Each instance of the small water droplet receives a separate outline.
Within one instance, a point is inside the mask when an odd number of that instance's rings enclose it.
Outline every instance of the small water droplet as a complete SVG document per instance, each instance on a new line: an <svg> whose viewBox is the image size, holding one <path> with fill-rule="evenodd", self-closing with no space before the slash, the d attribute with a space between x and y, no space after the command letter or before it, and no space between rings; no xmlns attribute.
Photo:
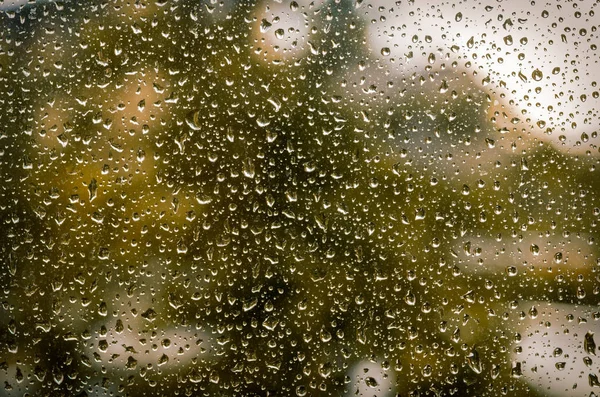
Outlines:
<svg viewBox="0 0 600 397"><path fill-rule="evenodd" d="M305 386L301 385L296 387L296 395L299 397L303 397L307 395L307 390Z"/></svg>
<svg viewBox="0 0 600 397"><path fill-rule="evenodd" d="M260 25L260 31L261 33L265 33L269 31L272 26L272 24L268 21L266 19L262 19Z"/></svg>
<svg viewBox="0 0 600 397"><path fill-rule="evenodd" d="M540 247L535 244L531 244L530 248L530 252L535 256L539 255L540 249L538 248Z"/></svg>
<svg viewBox="0 0 600 397"><path fill-rule="evenodd" d="M160 366L161 366L168 363L169 359L169 357L165 354L163 354L158 360L157 365Z"/></svg>
<svg viewBox="0 0 600 397"><path fill-rule="evenodd" d="M189 112L186 117L185 120L186 124L193 130L195 131L200 130L199 115L200 111L198 110L194 110L196 111Z"/></svg>
<svg viewBox="0 0 600 397"><path fill-rule="evenodd" d="M244 161L243 166L243 173L245 177L253 179L255 175L255 168L254 164L252 160L248 158Z"/></svg>
<svg viewBox="0 0 600 397"><path fill-rule="evenodd" d="M522 369L521 364L520 362L516 362L511 369L511 377L516 378L520 378L522 375Z"/></svg>
<svg viewBox="0 0 600 397"><path fill-rule="evenodd" d="M493 364L490 370L490 374L492 379L496 379L500 374L500 366L496 364Z"/></svg>
<svg viewBox="0 0 600 397"><path fill-rule="evenodd" d="M126 364L126 368L130 370L132 370L136 368L138 363L138 361L131 356L129 356Z"/></svg>
<svg viewBox="0 0 600 397"><path fill-rule="evenodd" d="M151 307L141 314L141 317L148 321L148 322L152 322L156 319L157 315L157 313Z"/></svg>
<svg viewBox="0 0 600 397"><path fill-rule="evenodd" d="M563 352L562 348L558 347L553 350L553 355L554 357L558 357L562 355L563 353Z"/></svg>
<svg viewBox="0 0 600 397"><path fill-rule="evenodd" d="M532 306L529 311L528 313L530 317L530 318L534 319L538 316L538 312L536 307L534 306Z"/></svg>
<svg viewBox="0 0 600 397"><path fill-rule="evenodd" d="M447 92L449 88L446 80L443 80L439 88L439 92L442 93L443 93Z"/></svg>
<svg viewBox="0 0 600 397"><path fill-rule="evenodd" d="M372 377L366 377L365 379L365 383L368 387L375 388L378 386L378 383L376 379Z"/></svg>
<svg viewBox="0 0 600 397"><path fill-rule="evenodd" d="M196 201L200 204L208 204L212 202L212 198L209 196L201 192L198 192L196 195Z"/></svg>
<svg viewBox="0 0 600 397"><path fill-rule="evenodd" d="M482 370L482 367L478 351L474 349L472 349L467 358L467 362L472 371L473 370L476 374L481 374Z"/></svg>
<svg viewBox="0 0 600 397"><path fill-rule="evenodd" d="M202 376L200 372L199 372L197 368L193 368L188 375L188 379L193 383L198 383L202 381Z"/></svg>
<svg viewBox="0 0 600 397"><path fill-rule="evenodd" d="M96 179L92 179L88 185L89 197L90 202L91 202L96 198L97 194L97 183Z"/></svg>
<svg viewBox="0 0 600 397"><path fill-rule="evenodd" d="M589 331L588 331L585 336L584 341L584 349L588 354L596 356L596 345L593 336L593 332Z"/></svg>
<svg viewBox="0 0 600 397"><path fill-rule="evenodd" d="M432 375L433 371L433 369L431 365L427 364L422 370L422 373L424 377L429 377Z"/></svg>
<svg viewBox="0 0 600 397"><path fill-rule="evenodd" d="M532 72L532 76L533 80L538 81L542 80L543 76L543 72L538 69L536 69Z"/></svg>

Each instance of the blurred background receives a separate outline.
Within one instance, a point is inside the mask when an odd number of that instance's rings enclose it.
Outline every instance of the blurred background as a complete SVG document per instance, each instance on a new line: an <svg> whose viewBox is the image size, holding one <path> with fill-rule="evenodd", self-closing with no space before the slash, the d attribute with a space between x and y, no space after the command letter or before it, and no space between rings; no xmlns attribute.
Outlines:
<svg viewBox="0 0 600 397"><path fill-rule="evenodd" d="M499 396L590 396L600 391L595 333L600 332L598 234L600 181L598 174L598 2L438 1L251 0L64 1L4 0L0 7L0 396Z"/></svg>

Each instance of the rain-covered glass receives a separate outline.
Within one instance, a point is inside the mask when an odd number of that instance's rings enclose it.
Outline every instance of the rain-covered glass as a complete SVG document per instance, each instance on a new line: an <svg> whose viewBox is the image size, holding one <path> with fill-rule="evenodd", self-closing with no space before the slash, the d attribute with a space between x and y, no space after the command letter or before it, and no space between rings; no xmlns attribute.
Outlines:
<svg viewBox="0 0 600 397"><path fill-rule="evenodd" d="M590 396L600 393L600 361L596 345L600 331L599 173L599 2L591 0L380 1L354 0L0 0L0 395L5 396L547 396Z"/></svg>

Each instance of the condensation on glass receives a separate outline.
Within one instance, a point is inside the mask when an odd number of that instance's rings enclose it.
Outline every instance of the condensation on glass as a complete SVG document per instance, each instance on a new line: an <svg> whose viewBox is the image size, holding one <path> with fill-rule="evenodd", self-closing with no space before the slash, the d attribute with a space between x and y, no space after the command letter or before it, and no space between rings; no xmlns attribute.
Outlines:
<svg viewBox="0 0 600 397"><path fill-rule="evenodd" d="M596 343L600 330L598 232L600 183L598 53L600 15L597 1L400 1L332 0L186 1L182 0L88 1L2 0L0 4L0 392L4 396L451 396L593 396L600 392L600 369Z"/></svg>

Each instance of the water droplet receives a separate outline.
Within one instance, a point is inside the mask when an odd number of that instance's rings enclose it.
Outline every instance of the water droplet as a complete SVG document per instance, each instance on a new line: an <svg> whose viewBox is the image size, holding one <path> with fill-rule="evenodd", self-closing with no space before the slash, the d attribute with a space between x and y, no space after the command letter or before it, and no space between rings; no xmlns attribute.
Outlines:
<svg viewBox="0 0 600 397"><path fill-rule="evenodd" d="M323 328L320 332L320 337L321 341L325 343L329 342L332 338L332 336L330 332L324 329Z"/></svg>
<svg viewBox="0 0 600 397"><path fill-rule="evenodd" d="M532 76L533 80L538 81L542 80L543 76L543 74L539 69L535 69L532 73Z"/></svg>
<svg viewBox="0 0 600 397"><path fill-rule="evenodd" d="M201 192L198 192L196 195L196 200L198 203L203 205L208 204L212 202L212 198L209 196Z"/></svg>
<svg viewBox="0 0 600 397"><path fill-rule="evenodd" d="M530 252L535 256L539 255L540 249L538 248L540 247L535 244L531 244L530 248Z"/></svg>
<svg viewBox="0 0 600 397"><path fill-rule="evenodd" d="M107 341L105 339L98 341L98 350L102 352L106 352L107 351L109 346Z"/></svg>
<svg viewBox="0 0 600 397"><path fill-rule="evenodd" d="M366 377L365 379L365 383L368 387L373 388L375 388L379 385L376 379L372 377Z"/></svg>
<svg viewBox="0 0 600 397"><path fill-rule="evenodd" d="M476 373L477 374L481 374L482 370L482 365L480 360L478 351L474 349L473 348L467 357L467 362L472 371Z"/></svg>
<svg viewBox="0 0 600 397"><path fill-rule="evenodd" d="M107 316L108 312L107 306L106 302L101 302L99 305L98 310L98 314L102 316Z"/></svg>
<svg viewBox="0 0 600 397"><path fill-rule="evenodd" d="M186 117L185 120L186 123L192 130L197 131L201 129L199 119L200 110L196 110L195 111L189 112Z"/></svg>
<svg viewBox="0 0 600 397"><path fill-rule="evenodd" d="M197 368L193 368L188 375L188 378L190 382L194 383L198 383L202 381L202 376L200 372L199 372Z"/></svg>
<svg viewBox="0 0 600 397"><path fill-rule="evenodd" d="M528 315L529 313L529 317L533 319L537 318L538 314L537 308L534 306L532 306L529 310Z"/></svg>
<svg viewBox="0 0 600 397"><path fill-rule="evenodd" d="M522 375L522 367L520 362L516 362L511 369L511 377L516 378L520 378Z"/></svg>
<svg viewBox="0 0 600 397"><path fill-rule="evenodd" d="M493 364L490 370L490 374L492 379L496 379L500 374L500 366L496 364Z"/></svg>
<svg viewBox="0 0 600 397"><path fill-rule="evenodd" d="M260 31L261 33L265 33L269 31L271 29L272 25L270 22L265 19L262 19L260 25Z"/></svg>
<svg viewBox="0 0 600 397"><path fill-rule="evenodd" d="M301 385L296 387L296 395L299 397L303 397L307 395L307 390L306 386Z"/></svg>
<svg viewBox="0 0 600 397"><path fill-rule="evenodd" d="M127 360L126 367L128 370L132 370L136 368L138 363L138 362L134 357L130 356L129 356Z"/></svg>
<svg viewBox="0 0 600 397"><path fill-rule="evenodd" d="M474 36L471 36L471 38L469 38L466 44L469 49L474 47Z"/></svg>
<svg viewBox="0 0 600 397"><path fill-rule="evenodd" d="M209 382L213 383L214 384L218 384L220 380L220 376L219 376L218 372L214 371L210 374L209 378Z"/></svg>
<svg viewBox="0 0 600 397"><path fill-rule="evenodd" d="M160 366L161 366L168 363L169 362L169 358L166 354L162 354L162 355L158 360L157 365Z"/></svg>
<svg viewBox="0 0 600 397"><path fill-rule="evenodd" d="M428 364L424 366L422 370L422 373L424 377L430 377L433 373L433 369L431 365Z"/></svg>
<svg viewBox="0 0 600 397"><path fill-rule="evenodd" d="M562 348L558 347L553 350L553 355L554 357L558 357L562 355L563 353L563 352Z"/></svg>
<svg viewBox="0 0 600 397"><path fill-rule="evenodd" d="M244 161L243 168L243 173L245 177L250 178L254 178L255 174L255 168L254 164L252 160L248 158Z"/></svg>
<svg viewBox="0 0 600 397"><path fill-rule="evenodd" d="M442 82L439 88L439 92L442 93L442 94L447 92L449 88L446 80L442 80Z"/></svg>
<svg viewBox="0 0 600 397"><path fill-rule="evenodd" d="M596 356L596 345L593 336L593 332L589 331L585 334L584 341L584 349L588 354Z"/></svg>
<svg viewBox="0 0 600 397"><path fill-rule="evenodd" d="M267 142L270 143L274 142L277 138L278 137L278 133L275 131L273 131L267 130L266 133Z"/></svg>
<svg viewBox="0 0 600 397"><path fill-rule="evenodd" d="M89 195L89 199L91 203L96 197L97 195L97 188L98 188L96 179L92 179L88 186Z"/></svg>
<svg viewBox="0 0 600 397"><path fill-rule="evenodd" d="M157 315L157 313L151 307L141 314L141 317L148 321L148 322L152 322L156 319Z"/></svg>

